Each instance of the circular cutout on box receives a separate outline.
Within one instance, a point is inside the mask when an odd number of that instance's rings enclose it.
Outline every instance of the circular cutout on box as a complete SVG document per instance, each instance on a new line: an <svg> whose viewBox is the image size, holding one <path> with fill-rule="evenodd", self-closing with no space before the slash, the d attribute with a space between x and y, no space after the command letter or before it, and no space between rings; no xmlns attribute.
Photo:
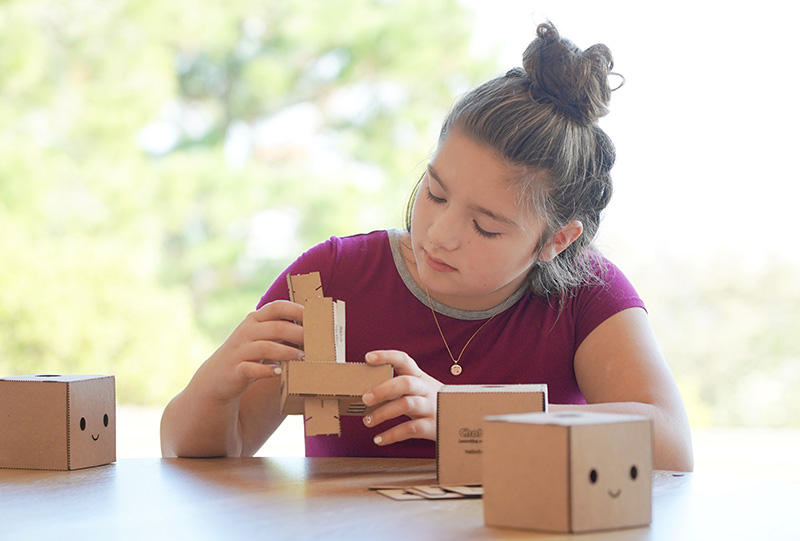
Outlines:
<svg viewBox="0 0 800 541"><path fill-rule="evenodd" d="M34 377L41 378L52 378L61 377L61 375L57 374L38 374Z"/></svg>

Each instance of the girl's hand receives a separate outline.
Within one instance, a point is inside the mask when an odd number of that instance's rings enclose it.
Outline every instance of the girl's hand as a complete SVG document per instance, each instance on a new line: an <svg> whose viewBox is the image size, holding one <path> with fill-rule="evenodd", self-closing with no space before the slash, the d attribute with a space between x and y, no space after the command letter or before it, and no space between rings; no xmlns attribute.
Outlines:
<svg viewBox="0 0 800 541"><path fill-rule="evenodd" d="M407 416L411 419L394 427L374 437L375 443L381 446L413 438L436 440L436 423L437 393L442 384L421 370L413 359L402 351L374 351L366 354L366 362L371 365L390 364L394 367L395 377L378 385L363 395L362 399L365 405L370 406L384 402L388 402L364 417L365 426L372 427L400 416Z"/></svg>
<svg viewBox="0 0 800 541"><path fill-rule="evenodd" d="M211 396L221 401L227 401L240 397L255 380L278 376L281 372L279 362L303 358L303 329L301 325L303 314L303 306L289 301L274 301L249 314L198 371L195 377Z"/></svg>

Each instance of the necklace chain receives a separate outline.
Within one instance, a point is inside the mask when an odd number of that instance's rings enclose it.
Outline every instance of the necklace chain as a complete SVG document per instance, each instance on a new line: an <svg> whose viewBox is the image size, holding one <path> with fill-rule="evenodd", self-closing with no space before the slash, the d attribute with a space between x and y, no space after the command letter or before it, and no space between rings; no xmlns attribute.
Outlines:
<svg viewBox="0 0 800 541"><path fill-rule="evenodd" d="M425 290L428 301L428 304L440 335L447 351L453 363L450 370L454 376L460 375L463 370L459 363L466 349L471 342L482 329L491 322L494 318L501 310L498 310L474 332L462 348L457 358L453 354L443 332L435 312L432 305L432 301L427 286Z"/></svg>

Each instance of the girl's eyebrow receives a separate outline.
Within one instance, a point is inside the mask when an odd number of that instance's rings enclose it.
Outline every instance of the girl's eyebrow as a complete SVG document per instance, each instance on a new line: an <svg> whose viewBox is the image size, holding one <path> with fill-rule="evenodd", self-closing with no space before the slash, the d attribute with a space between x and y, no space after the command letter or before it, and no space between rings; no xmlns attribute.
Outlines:
<svg viewBox="0 0 800 541"><path fill-rule="evenodd" d="M448 191L446 187L432 165L433 164L428 164L427 168L428 170L429 175L439 184L442 189L446 192Z"/></svg>
<svg viewBox="0 0 800 541"><path fill-rule="evenodd" d="M511 226L518 227L517 223L513 220L503 215L481 206L470 203L469 208L490 218L497 221ZM430 175L440 186L445 193L448 193L448 189L439 176L432 165L433 164L428 164L427 168Z"/></svg>

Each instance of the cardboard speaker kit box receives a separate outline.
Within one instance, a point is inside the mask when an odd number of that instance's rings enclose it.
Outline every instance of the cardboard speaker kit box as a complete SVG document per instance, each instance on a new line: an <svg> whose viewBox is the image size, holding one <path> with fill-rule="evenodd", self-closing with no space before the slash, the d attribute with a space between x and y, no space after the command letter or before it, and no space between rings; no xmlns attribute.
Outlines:
<svg viewBox="0 0 800 541"><path fill-rule="evenodd" d="M481 464L484 416L500 414L547 411L547 386L543 384L521 384L517 385L444 385L437 394L437 479L440 485L475 485L482 483Z"/></svg>
<svg viewBox="0 0 800 541"><path fill-rule="evenodd" d="M583 412L560 412L495 416L486 418L483 459L484 487L483 503L485 523L489 526L568 533L617 529L649 525L651 521L651 496L653 448L651 419L641 416Z"/></svg>
<svg viewBox="0 0 800 541"><path fill-rule="evenodd" d="M393 369L391 365L372 366L362 362L345 363L345 301L324 297L320 274L314 272L306 274L287 275L290 300L304 305L303 321L304 333L304 360L282 362L281 385L281 412L285 415L300 414L304 415L304 427L306 436L325 435L341 435L340 415L364 415L375 408L367 408L360 399L364 393L380 383L393 377Z"/></svg>
<svg viewBox="0 0 800 541"><path fill-rule="evenodd" d="M72 470L107 464L116 461L116 404L114 375L26 375L0 378L0 468L56 470Z"/></svg>

